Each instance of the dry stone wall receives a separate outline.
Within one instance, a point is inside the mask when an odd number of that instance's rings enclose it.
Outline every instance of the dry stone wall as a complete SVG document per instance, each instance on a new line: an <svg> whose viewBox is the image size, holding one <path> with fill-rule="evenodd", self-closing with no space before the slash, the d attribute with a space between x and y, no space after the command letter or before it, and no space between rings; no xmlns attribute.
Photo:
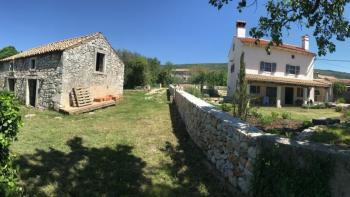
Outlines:
<svg viewBox="0 0 350 197"><path fill-rule="evenodd" d="M319 157L320 155L326 159L334 161L334 168L332 174L332 178L329 182L332 196L350 196L350 152L347 150L338 150L334 147L314 143L293 141L292 140L265 133L254 127L220 110L198 98L171 85L169 89L171 100L175 103L190 136L224 178L232 187L233 191L240 193L240 195L252 196L251 188L251 182L254 175L254 164L263 146L278 145L283 147L283 152L281 152L281 156L288 154L294 158L301 167L306 166L312 157Z"/></svg>

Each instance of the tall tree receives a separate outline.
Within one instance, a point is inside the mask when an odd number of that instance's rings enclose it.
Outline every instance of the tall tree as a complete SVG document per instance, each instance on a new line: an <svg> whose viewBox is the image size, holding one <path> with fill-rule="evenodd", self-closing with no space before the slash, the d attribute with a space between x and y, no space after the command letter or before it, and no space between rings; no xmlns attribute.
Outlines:
<svg viewBox="0 0 350 197"><path fill-rule="evenodd" d="M9 46L2 48L0 51L0 59L5 59L3 58L9 57L18 53L18 52L14 46Z"/></svg>
<svg viewBox="0 0 350 197"><path fill-rule="evenodd" d="M156 58L148 58L137 53L132 52L125 50L117 50L118 54L121 59L124 63L125 66L124 71L124 87L127 88L133 88L136 86L142 86L154 84L157 82L158 76L160 69L160 61Z"/></svg>
<svg viewBox="0 0 350 197"><path fill-rule="evenodd" d="M248 112L248 108L249 100L247 90L247 83L245 77L246 75L244 57L244 51L241 55L240 60L240 68L236 85L236 89L233 96L234 98L234 110L233 112L234 116L240 117L242 119L246 119ZM236 110L237 107L237 112Z"/></svg>
<svg viewBox="0 0 350 197"><path fill-rule="evenodd" d="M267 12L267 16L262 16L260 17L258 26L251 29L249 34L258 40L264 36L273 38L272 39L268 46L267 51L271 46L282 44L283 30L287 30L291 29L291 24L297 23L300 27L313 28L313 36L315 37L318 47L318 53L320 56L325 55L329 52L331 53L335 51L336 47L332 40L334 38L339 41L345 41L345 39L350 37L350 23L345 17L345 7L350 1L350 0L331 0L333 1L325 0L268 0L265 6ZM250 5L257 4L258 0L240 0L238 3L237 8L239 12ZM220 9L233 0L209 0L210 4Z"/></svg>

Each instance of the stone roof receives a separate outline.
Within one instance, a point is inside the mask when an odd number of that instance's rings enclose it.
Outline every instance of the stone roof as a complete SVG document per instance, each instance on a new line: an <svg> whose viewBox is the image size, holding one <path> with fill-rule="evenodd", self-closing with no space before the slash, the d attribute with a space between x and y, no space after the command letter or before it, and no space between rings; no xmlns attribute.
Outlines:
<svg viewBox="0 0 350 197"><path fill-rule="evenodd" d="M316 56L316 54L297 46L289 44L282 44L278 46L274 46L274 47L287 50L294 51L302 53L311 55ZM256 40L257 39L249 37L245 37L243 38L238 38L242 43L249 44L254 44L254 45L259 46L267 46L270 41L271 40L265 40L261 39L256 43L255 45Z"/></svg>
<svg viewBox="0 0 350 197"><path fill-rule="evenodd" d="M0 60L1 61L7 61L22 58L49 53L51 52L62 51L69 48L74 47L91 40L101 35L100 31L99 33L95 33L79 37L64 40L51 43L34 48L26 50L17 54Z"/></svg>
<svg viewBox="0 0 350 197"><path fill-rule="evenodd" d="M253 74L247 74L246 76L246 80L250 81L261 82L265 82L281 84L293 85L304 86L326 87L330 87L331 85L332 84L324 80L318 79L320 80L309 80L293 78L281 77L272 76Z"/></svg>

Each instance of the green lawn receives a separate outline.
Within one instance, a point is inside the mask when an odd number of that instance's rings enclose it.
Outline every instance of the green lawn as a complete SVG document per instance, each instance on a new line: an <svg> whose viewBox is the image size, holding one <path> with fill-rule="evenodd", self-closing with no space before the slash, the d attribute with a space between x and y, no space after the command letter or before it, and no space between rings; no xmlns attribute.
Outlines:
<svg viewBox="0 0 350 197"><path fill-rule="evenodd" d="M335 110L330 108L324 109L306 109L299 107L284 107L280 108L272 107L260 107L256 109L265 116L267 115L270 116L272 112L276 112L280 114L287 112L287 113L291 113L291 118L297 120L305 121L305 120L309 121L313 119L313 118L328 117L326 118L335 117L340 117L342 114L339 112L335 112Z"/></svg>
<svg viewBox="0 0 350 197"><path fill-rule="evenodd" d="M43 111L36 109L22 108L23 114L35 114L35 116L24 118L24 126L19 133L18 141L13 144L12 149L17 156L17 162L20 168L20 178L26 194L30 196L223 196L227 195L220 183L206 169L205 165L201 162L205 158L189 138L175 108L166 102L165 92L149 96L142 92L126 91L123 100L116 106L89 113L73 116L66 116L53 111Z"/></svg>
<svg viewBox="0 0 350 197"><path fill-rule="evenodd" d="M312 141L318 142L322 143L333 144L340 146L344 148L349 148L350 146L350 127L347 125L333 125L329 126L318 126L316 131L309 139Z"/></svg>

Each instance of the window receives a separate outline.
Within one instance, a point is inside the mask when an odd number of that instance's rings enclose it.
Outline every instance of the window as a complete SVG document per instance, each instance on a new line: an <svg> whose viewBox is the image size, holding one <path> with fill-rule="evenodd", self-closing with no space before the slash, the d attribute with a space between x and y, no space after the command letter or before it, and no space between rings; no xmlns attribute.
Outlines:
<svg viewBox="0 0 350 197"><path fill-rule="evenodd" d="M235 69L235 65L233 63L231 66L231 73L233 73Z"/></svg>
<svg viewBox="0 0 350 197"><path fill-rule="evenodd" d="M14 63L12 62L10 62L9 67L9 71L14 71Z"/></svg>
<svg viewBox="0 0 350 197"><path fill-rule="evenodd" d="M300 66L298 66L288 65L287 63L286 68L286 73L289 74L293 74L298 75L300 72Z"/></svg>
<svg viewBox="0 0 350 197"><path fill-rule="evenodd" d="M262 62L260 62L260 71L267 72L275 72L276 70L276 63Z"/></svg>
<svg viewBox="0 0 350 197"><path fill-rule="evenodd" d="M291 55L291 58L294 59L295 57L295 55Z"/></svg>
<svg viewBox="0 0 350 197"><path fill-rule="evenodd" d="M30 62L30 70L35 70L36 68L36 63L35 59L31 59Z"/></svg>
<svg viewBox="0 0 350 197"><path fill-rule="evenodd" d="M316 89L315 91L315 95L318 96L320 95L320 90Z"/></svg>
<svg viewBox="0 0 350 197"><path fill-rule="evenodd" d="M96 58L96 71L101 72L105 71L104 70L104 62L105 54L99 53L97 53Z"/></svg>
<svg viewBox="0 0 350 197"><path fill-rule="evenodd" d="M297 88L297 97L303 97L304 93L303 95L303 88Z"/></svg>
<svg viewBox="0 0 350 197"><path fill-rule="evenodd" d="M15 79L11 78L13 79L8 79L8 90L12 92L16 91L15 90Z"/></svg>
<svg viewBox="0 0 350 197"><path fill-rule="evenodd" d="M260 86L250 86L250 94L260 94Z"/></svg>

